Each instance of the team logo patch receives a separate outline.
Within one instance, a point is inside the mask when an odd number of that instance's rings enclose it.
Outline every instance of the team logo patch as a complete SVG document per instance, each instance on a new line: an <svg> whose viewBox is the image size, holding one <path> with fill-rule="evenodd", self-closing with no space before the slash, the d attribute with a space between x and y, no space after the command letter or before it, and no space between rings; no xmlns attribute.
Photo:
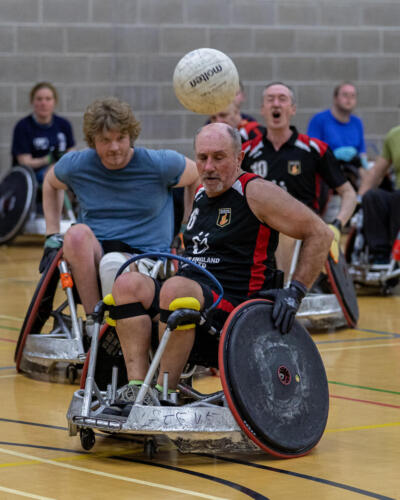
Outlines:
<svg viewBox="0 0 400 500"><path fill-rule="evenodd" d="M288 161L288 173L291 175L297 175L301 174L301 162L299 161Z"/></svg>
<svg viewBox="0 0 400 500"><path fill-rule="evenodd" d="M216 224L220 227L224 227L231 223L231 209L229 208L220 208L219 210Z"/></svg>

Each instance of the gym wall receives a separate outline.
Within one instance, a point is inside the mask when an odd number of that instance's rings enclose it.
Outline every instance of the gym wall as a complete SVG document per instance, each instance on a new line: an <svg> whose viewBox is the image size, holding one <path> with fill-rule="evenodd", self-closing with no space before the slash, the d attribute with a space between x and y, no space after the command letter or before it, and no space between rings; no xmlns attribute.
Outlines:
<svg viewBox="0 0 400 500"><path fill-rule="evenodd" d="M96 97L115 95L128 101L142 122L142 133L137 144L158 148L172 148L192 156L192 134L204 121L204 117L187 111L177 102L172 87L172 74L177 61L188 51L201 47L213 47L227 53L236 63L247 93L247 101L242 109L257 117L263 85L272 80L282 80L294 86L298 100L298 111L295 124L304 132L311 114L330 106L333 86L342 80L352 80L359 87L359 104L357 112L364 120L369 155L373 158L380 150L382 138L391 127L399 123L400 86L399 82L400 4L397 0L195 0L0 0L0 174L10 167L10 145L13 126L17 120L29 112L28 92L34 83L43 80L51 81L59 90L60 100L57 112L72 121L79 148L85 147L82 137L82 115L86 106Z"/></svg>

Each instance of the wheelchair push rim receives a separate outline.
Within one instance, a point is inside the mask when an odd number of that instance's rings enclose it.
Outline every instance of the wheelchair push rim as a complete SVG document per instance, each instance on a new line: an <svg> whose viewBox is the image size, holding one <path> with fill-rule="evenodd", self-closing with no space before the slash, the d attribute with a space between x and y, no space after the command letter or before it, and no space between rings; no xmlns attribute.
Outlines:
<svg viewBox="0 0 400 500"><path fill-rule="evenodd" d="M20 371L20 365L23 352L27 337L32 332L32 328L37 318L39 309L45 294L49 289L54 288L54 293L59 279L58 262L62 255L62 247L54 258L47 271L43 273L37 286L27 311L22 328L21 328L15 352L14 359L17 371Z"/></svg>
<svg viewBox="0 0 400 500"><path fill-rule="evenodd" d="M327 379L323 363L315 344L306 330L296 320L290 334L283 335L273 327L271 316L272 303L264 299L252 299L241 304L232 311L223 328L219 346L219 366L222 386L229 407L236 421L242 430L255 444L268 453L281 458L299 457L308 453L314 448L321 438L326 426L329 406L329 397Z"/></svg>

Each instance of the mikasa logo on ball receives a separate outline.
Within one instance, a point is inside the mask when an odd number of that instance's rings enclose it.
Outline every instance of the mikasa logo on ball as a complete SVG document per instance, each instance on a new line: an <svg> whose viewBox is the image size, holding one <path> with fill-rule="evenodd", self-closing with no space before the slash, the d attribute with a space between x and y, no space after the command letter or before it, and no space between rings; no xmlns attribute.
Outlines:
<svg viewBox="0 0 400 500"><path fill-rule="evenodd" d="M192 88L193 87L197 87L195 86L203 81L207 81L214 75L222 71L222 67L223 66L219 65L213 68L208 70L195 78L189 82Z"/></svg>

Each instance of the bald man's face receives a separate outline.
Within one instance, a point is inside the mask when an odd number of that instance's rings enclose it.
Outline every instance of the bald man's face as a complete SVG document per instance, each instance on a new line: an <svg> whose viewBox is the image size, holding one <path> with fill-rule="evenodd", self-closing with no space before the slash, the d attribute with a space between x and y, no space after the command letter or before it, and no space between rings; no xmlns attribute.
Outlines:
<svg viewBox="0 0 400 500"><path fill-rule="evenodd" d="M231 187L237 178L240 170L240 166L243 156L242 152L236 153L232 139L225 125L217 123L205 126L197 136L195 146L196 163L201 181L209 197L214 197L220 195Z"/></svg>

